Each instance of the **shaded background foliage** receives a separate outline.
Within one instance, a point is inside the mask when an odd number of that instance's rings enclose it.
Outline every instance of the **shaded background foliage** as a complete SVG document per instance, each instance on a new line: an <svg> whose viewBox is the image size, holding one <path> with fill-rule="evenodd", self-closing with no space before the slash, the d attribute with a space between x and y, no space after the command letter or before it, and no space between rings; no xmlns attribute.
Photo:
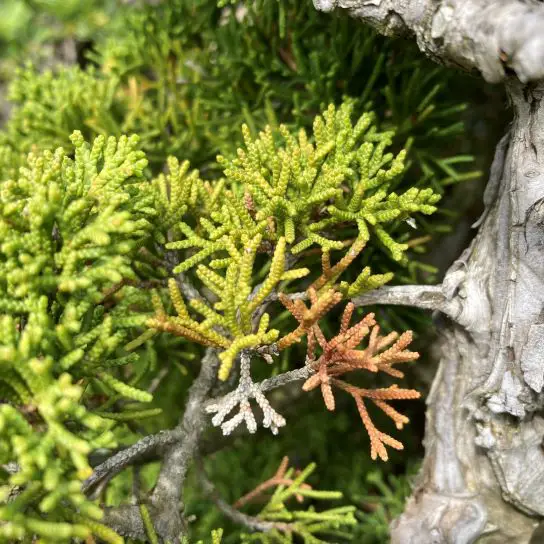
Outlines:
<svg viewBox="0 0 544 544"><path fill-rule="evenodd" d="M318 14L308 0L259 0L218 7L216 0L175 0L156 2L5 0L0 27L0 85L4 87L1 178L10 177L30 150L63 148L73 150L70 134L77 128L88 141L97 136L136 133L149 160L148 175L160 174L169 155L188 160L210 179L221 175L215 155L233 156L242 143L240 125L245 122L254 134L266 124L310 128L313 118L327 105L351 96L358 115L370 107L377 112L383 130L396 129L395 150L409 145L410 166L400 183L405 187L429 184L443 196L440 211L428 220L419 220L419 242L412 245L407 262L395 263L377 246L366 249L359 265L371 263L374 272L394 271L396 283L435 281L470 237L470 225L478 214L482 186L481 171L487 171L491 153L504 125L493 106L505 100L498 91L425 60L413 45L380 37L346 16ZM263 433L225 440L212 430L204 442L212 453L205 459L208 473L230 503L273 472L284 454L301 468L313 461L319 465L312 481L318 488L343 490L346 502L357 505L360 524L354 529L355 542L386 543L388 522L401 511L413 469L422 453L424 400L409 403L410 426L399 434L406 450L392 453L390 463L377 465L369 458L367 439L348 399L339 398L336 414L327 414L316 394L301 396L296 389L276 392L271 400L283 405L289 424L278 440ZM140 360L130 371L147 387L166 366L168 373L158 386L153 406L164 409L160 416L116 428L119 441L129 443L141 433L172 427L178 419L189 386L196 372L191 363L200 356L198 349L178 339L159 336L140 347ZM410 374L411 385L424 391L435 368L427 350L433 334L430 316L398 308L393 311L377 309L379 321L387 329L416 329L418 349L426 354ZM225 542L238 542L240 527L234 527L201 498L197 479L190 481L187 503L197 538L207 538L212 527L225 526ZM105 501L114 505L130 496L131 478L129 470L114 479ZM282 360L278 372L297 367L304 360L301 348L293 348ZM414 239L412 226L401 222L394 228L399 240ZM142 470L149 486L158 467L152 465Z"/></svg>

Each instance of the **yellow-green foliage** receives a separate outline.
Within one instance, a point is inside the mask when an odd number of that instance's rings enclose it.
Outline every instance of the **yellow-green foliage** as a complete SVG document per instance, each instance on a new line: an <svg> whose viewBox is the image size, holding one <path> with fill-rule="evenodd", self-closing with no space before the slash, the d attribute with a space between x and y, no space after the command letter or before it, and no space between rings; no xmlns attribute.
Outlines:
<svg viewBox="0 0 544 544"><path fill-rule="evenodd" d="M170 204L162 206L162 215L170 226L176 224L181 240L167 243L166 248L177 253L174 274L184 274L191 270L210 293L209 300L192 298L189 306L204 319L200 321L192 318L174 281L170 285L171 296L178 316L169 317L156 296L156 316L148 321L150 327L180 335L202 344L219 348L222 365L218 376L223 380L227 378L236 357L242 349L255 348L273 343L280 335L277 329L268 330L269 315L264 313L255 321L252 315L281 281L301 279L310 272L307 268L289 270L288 259L295 259L313 244L317 244L325 254L351 246L347 256L325 283L329 287L371 238L386 247L395 261L402 259L407 246L396 242L385 230L394 221L403 220L417 213L432 214L440 197L430 189L410 189L399 195L389 190L390 183L403 173L405 150L396 155L384 153L392 138L391 132L378 132L371 113L364 113L354 125L351 121L352 103L348 101L337 109L332 105L315 119L312 140L301 130L296 137L284 127L280 127L281 138L268 127L254 139L246 126L242 127L246 145L233 160L218 157L226 178L212 184L204 184L195 176L184 177L189 165L181 168L175 160L169 160L170 174L155 180L154 185L165 202L170 191ZM391 279L392 273L373 275L367 266L352 283L343 282L337 287L349 297L379 286ZM254 287L254 265L258 254L270 254L273 249L268 275L258 287ZM345 235L351 225L356 227L358 234L355 243ZM198 208L193 207L198 198L203 200Z"/></svg>
<svg viewBox="0 0 544 544"><path fill-rule="evenodd" d="M217 161L223 166L226 179L225 188L209 216L200 217L197 233L186 224L179 225L186 239L169 245L171 249L199 248L199 252L179 266L175 271L183 272L211 255L217 260L236 255L245 240L261 234L264 241L275 242L282 236L289 245L291 253L297 254L315 244L327 251L345 247L347 241L342 238L342 227L356 224L361 238L366 240L373 234L395 260L401 260L408 246L395 242L385 228L394 221L406 219L415 213L432 214L436 209L434 205L440 198L432 189L410 189L401 194L389 190L390 185L403 171L406 152L402 151L395 156L385 151L391 143L392 133L377 131L372 113L364 114L352 125L352 104L347 102L337 109L332 105L314 121L313 138L309 139L303 129L296 136L281 126L279 139L269 126L256 137L252 137L247 126L243 127L245 149L239 149L237 158L230 160L220 156Z"/></svg>
<svg viewBox="0 0 544 544"><path fill-rule="evenodd" d="M191 379L197 374L203 344L219 351L221 384L213 384L213 397L232 385L241 351L251 352L252 367L238 387L240 409L247 410L247 386L265 375L257 354L273 363L272 374L303 365L304 355L296 345L314 317L326 333L334 317L326 313L341 297L349 298L390 281L393 274L419 264L408 255L409 230L403 222L419 214L430 214L445 185L476 176L465 168L471 156L448 156L464 135L459 116L465 106L450 101L446 70L429 71L417 54L375 35L352 18L319 14L308 0L241 0L223 9L216 0L177 0L122 2L115 0L8 0L4 32L16 23L21 58L36 60L15 72L13 62L0 58L1 85L9 79L10 113L0 135L0 542L124 542L123 538L100 521L101 512L90 493L101 491L102 482L83 495L81 484L93 467L121 447L174 425L184 408ZM340 494L309 489L304 482L311 468L285 473L295 483L279 486L263 510L250 505L247 514L291 525L291 530L243 535L244 542L340 542L356 532L352 507L330 505ZM158 468L153 464L103 481L107 506L127 504L131 491L141 497L139 508L148 542L163 540L154 502L147 499ZM181 535L183 544L220 544L223 531L209 531L228 520L205 521L210 512L199 485L188 478L183 499L191 535ZM296 330L276 299L279 292L304 291L311 285L313 301ZM313 439L301 462L326 450L323 419L311 426L298 425ZM228 462L228 480L217 479L218 489L231 491L253 473ZM43 61L46 49L71 53L71 44L78 56L76 65ZM348 465L337 462L321 475L343 488ZM289 425L300 423L313 408L310 400L289 417ZM270 448L259 441L247 458L270 457ZM240 541L240 530L228 526L224 541ZM418 220L427 235L438 231L435 223ZM264 397L256 400L267 418L272 407ZM274 360L282 341L293 350ZM383 541L390 512L381 520ZM348 496L356 485L349 470ZM337 108L326 104L342 102L344 95L353 97ZM159 404L170 413L159 418ZM328 502L319 512L318 498ZM295 440L287 449L300 451ZM338 428L346 428L340 413Z"/></svg>
<svg viewBox="0 0 544 544"><path fill-rule="evenodd" d="M206 188L199 178L198 170L189 171L189 161L181 163L174 157L169 157L167 162L168 170L167 174L161 174L156 178L152 180L152 190L154 194L155 210L160 218L164 230L175 228L189 209L194 213L198 210L203 210L208 202ZM213 197L210 202L213 206ZM162 237L161 242L166 241Z"/></svg>
<svg viewBox="0 0 544 544"><path fill-rule="evenodd" d="M9 88L8 99L13 103L18 105L1 135L1 140L21 152L27 153L34 147L45 149L54 149L59 146L69 149L73 146L69 135L76 129L81 130L85 137L90 137L98 134L119 136L131 129L117 122L114 111L123 108L122 101L116 94L119 82L114 78L103 78L92 68L86 71L73 67L60 67L54 71L47 70L40 74L31 64L22 68L18 69Z"/></svg>
<svg viewBox="0 0 544 544"><path fill-rule="evenodd" d="M270 326L274 314L266 307L291 281L305 291L312 269L295 265L297 260L308 260L313 244L322 255L323 275L312 284L318 292L331 294L333 287L347 297L386 283L392 274L372 275L368 266L351 282L336 283L340 275L368 244L382 244L397 261L406 249L386 232L393 223L419 213L431 214L438 197L431 189L411 189L399 195L388 188L403 171L405 153L385 153L392 134L375 129L373 114L366 113L352 125L352 105L349 101L336 109L333 105L316 118L311 139L303 130L294 135L282 126L278 135L269 127L254 138L244 126L245 149L234 159L219 158L226 177L205 182L186 163L170 157L167 172L149 180L146 156L138 148L138 137L98 137L89 145L78 131L71 136L72 158L62 149L29 154L25 165L18 170L19 158L6 150L0 192L0 390L11 403L0 406L1 462L17 468L2 475L3 498L15 494L16 498L0 507L0 537L12 539L38 534L44 542L63 542L93 534L107 542L119 542L118 537L98 521L101 514L96 504L81 493L81 481L91 473L86 455L93 449L116 446L115 430L126 421L154 417L159 410L139 405L153 400L150 393L136 387L141 371L130 380L119 370L138 361L136 350L161 330L219 350L219 379L226 380L241 351L271 349L283 330ZM351 508L321 513L284 511L278 506L294 490L277 491L274 502L263 512L267 519L289 520L303 538L351 522ZM135 400L130 411L110 411L120 398ZM167 293L177 315L170 316L162 302ZM346 252L333 267L329 261L330 251ZM147 524L149 539L154 538L151 525ZM151 297L156 313L149 315Z"/></svg>
<svg viewBox="0 0 544 544"><path fill-rule="evenodd" d="M319 501L329 501L341 499L342 493L335 491L326 491L313 489L305 483L308 478L315 469L315 464L311 464L298 474L292 468L288 469L284 476L284 480L291 483L277 485L270 499L258 514L258 518L263 520L284 523L288 530L273 529L269 531L242 535L242 543L256 542L263 544L293 544L299 537L304 542L316 544L321 543L342 541L350 536L347 529L357 523L354 513L357 509L353 506L343 506L317 511L312 505L306 509L299 506L293 510L291 505L296 497L298 504L304 500Z"/></svg>
<svg viewBox="0 0 544 544"><path fill-rule="evenodd" d="M109 291L123 282L138 280L139 250L151 233L155 214L152 191L142 176L147 162L142 152L137 150L137 138L97 138L91 146L77 132L71 136L76 155L71 159L61 150L29 155L27 165L13 178L3 180L0 185L0 388L3 398L11 402L0 406L0 464L16 466L12 474L1 475L2 496L15 493L14 499L0 507L0 537L13 541L26 535L38 534L44 542L66 542L95 533L107 542L118 542L118 537L95 521L101 517L101 510L81 493L81 481L92 473L86 457L92 449L115 446L113 419L90 412L83 401L85 388L97 384L101 393L124 396L142 402L149 402L152 396L115 377L116 367L135 361L135 357L121 350L131 328L144 325L145 317L128 310L139 298L129 291L110 312L103 303Z"/></svg>
<svg viewBox="0 0 544 544"><path fill-rule="evenodd" d="M194 544L221 544L223 541L223 529L215 529L211 531L211 540L203 541L205 540L200 540ZM182 544L191 544L190 540L186 537L183 537Z"/></svg>
<svg viewBox="0 0 544 544"><path fill-rule="evenodd" d="M284 237L278 240L266 279L254 289L253 284L253 277L255 257L262 241L262 235L258 234L249 240L244 233L241 242L246 245L244 250L239 253L233 244L230 260L223 274L203 264L198 265L196 275L212 294L215 303L205 302L201 299L193 298L189 303L192 309L203 317L203 321L197 321L190 316L181 294L174 280L169 281L170 293L177 316L171 317L166 315L158 297L155 298L157 306L156 316L148 321L149 326L184 336L202 344L222 348L219 356L222 363L219 372L219 378L224 381L228 376L235 359L242 349L255 348L271 344L278 338L279 331L275 329L268 330L270 315L264 312L256 322L253 315L266 298L280 282L300 278L308 274L309 269L298 269L287 271L285 266L286 252L286 243ZM184 243L171 243L169 248L179 248Z"/></svg>

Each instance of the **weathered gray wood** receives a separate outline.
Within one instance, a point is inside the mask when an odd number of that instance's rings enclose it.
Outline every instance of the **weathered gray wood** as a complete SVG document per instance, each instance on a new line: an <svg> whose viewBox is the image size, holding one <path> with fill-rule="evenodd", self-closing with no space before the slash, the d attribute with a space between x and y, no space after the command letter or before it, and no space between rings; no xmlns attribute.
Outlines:
<svg viewBox="0 0 544 544"><path fill-rule="evenodd" d="M515 114L509 137L499 146L486 199L486 211L477 237L449 271L444 281L451 284L451 294L463 307L457 323L448 322L441 332L442 360L428 402L425 461L419 485L406 510L393 526L393 542L454 542L460 544L474 542L515 543L528 543L536 524L536 516L544 516L544 420L541 414L544 377L544 346L541 341L544 328L544 122L543 86L529 88L510 80L508 87Z"/></svg>

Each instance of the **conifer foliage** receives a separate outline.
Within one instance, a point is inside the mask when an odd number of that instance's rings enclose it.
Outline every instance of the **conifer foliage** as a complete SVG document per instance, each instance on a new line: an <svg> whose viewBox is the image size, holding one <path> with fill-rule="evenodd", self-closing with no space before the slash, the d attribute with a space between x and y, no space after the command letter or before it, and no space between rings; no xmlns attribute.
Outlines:
<svg viewBox="0 0 544 544"><path fill-rule="evenodd" d="M380 380L405 377L398 367L419 358L410 348L412 331L382 332L375 313L359 314L350 299L394 280L413 261L412 247L420 245L421 233L406 226L433 214L446 184L475 174L457 171L442 157L429 158L428 135L438 141L459 131L457 122L432 131L433 100L441 88L426 88L436 72L406 93L416 109L411 124L399 123L393 82L408 76L387 70L384 54L370 55L376 37L359 32L319 37L320 18L296 0L223 6L214 1L165 1L156 6L127 6L88 54L91 64L43 70L30 66L20 68L11 85L12 114L0 135L0 542L199 542L319 543L347 541L356 531L358 510L342 492L318 490L312 480L315 464L299 469L285 457L274 475L230 505L221 482L212 482L214 452L228 448L230 434L252 444L246 434L267 428L280 440L289 433L294 414L280 398L285 386L296 388L292 403L300 414L318 387L329 412L338 408L337 392L347 393L355 403L368 438L370 458L388 461L387 446L400 451L403 443L378 428L367 407L384 414L400 429L409 421L390 402L419 398L418 391ZM186 512L207 497L223 517L206 526L204 514L191 527ZM359 70L369 70L367 86L351 99L336 92ZM339 56L332 64L318 53L319 38L331 41L350 58L349 69ZM380 79L389 81L381 98L371 87ZM224 102L216 95L229 78L229 93ZM434 120L448 118L463 108L455 105ZM281 92L284 83L296 90L292 95ZM300 27L290 27L290 13Z"/></svg>
<svg viewBox="0 0 544 544"><path fill-rule="evenodd" d="M243 420L251 433L258 427L248 400L254 398L264 414L263 425L275 433L287 423L264 396L262 385L251 380L251 360L264 358L272 363L278 352L307 336L306 391L320 383L327 408L334 409L331 384L353 395L371 439L372 455L387 459L383 443L399 449L401 444L372 426L362 399L366 396L400 425L406 421L386 400L418 397L416 392L395 388L370 390L355 388L335 377L359 369L402 375L391 365L413 359L418 355L404 350L411 337L405 333L389 350L379 352L394 341L394 332L381 339L372 314L351 328L347 326L354 306L347 305L339 335L327 343L318 324L337 303L366 287L359 278L335 291L337 278L363 249L373 228L403 214L434 211L432 190L409 191L400 196L386 190L389 182L403 170L402 157L384 156L382 142L370 126L368 113L354 126L349 121L350 106L330 107L316 119L313 139L300 132L297 139L282 127L284 147L276 147L270 126L254 142L244 126L246 146L230 164L221 159L226 178L215 183L206 182L171 158L168 173L148 182L143 173L147 163L136 137L97 138L89 145L78 132L72 134L75 156L70 159L62 149L30 155L16 178L2 183L1 233L2 391L7 403L1 406L4 464L15 467L4 490L10 494L15 484L23 490L1 510L3 536L14 538L36 533L45 539L83 537L92 533L114 542L119 539L98 522L102 511L84 495L78 482L92 475L86 455L94 449L115 446L114 421L124 413L109 413L102 405L89 410L99 392L107 398L120 397L144 404L152 400L151 394L125 382L115 370L135 362L134 348L150 335L147 331L129 342L131 332L140 328L168 333L216 350L220 363L217 379L225 381L239 361L239 386L206 408L216 413L211 422L229 435ZM303 284L311 269L292 266L314 242L323 256L324 273L305 290L311 305L309 309L300 298L291 302L284 290L293 283ZM278 297L300 323L295 330L270 328L271 313L264 310ZM330 239L330 228L351 221L358 225L356 241ZM167 261L162 269L149 266L168 252L176 259L171 279L165 280ZM200 287L192 286L187 305L181 292L190 271ZM343 261L333 267L328 262L330 250L344 251ZM258 257L268 270L256 285L254 267ZM400 250L397 243L378 232L377 238L394 252ZM169 316L161 297L168 293L177 316ZM366 351L354 350L373 326ZM316 362L313 354L316 339L324 352ZM63 521L43 521L41 517L52 512ZM35 515L14 515L21 508L35 510ZM224 422L237 404L240 412ZM159 285L150 296L146 285ZM351 207L358 211L342 213L337 210ZM166 242L175 232L180 241Z"/></svg>
<svg viewBox="0 0 544 544"><path fill-rule="evenodd" d="M78 482L92 474L86 455L94 448L116 445L111 420L91 410L83 401L85 385L92 377L110 394L118 393L139 402L149 402L152 396L117 379L109 368L131 363L131 355L118 358L117 351L127 340L127 330L142 322L141 316L127 312L128 299L108 312L103 305L106 291L121 281L137 279L138 249L150 231L155 213L150 196L139 187L146 164L144 154L136 149L137 138L97 138L91 147L77 132L71 138L76 151L73 159L67 157L61 147L54 153L30 154L26 166L19 171L18 178L2 182L0 212L0 306L2 310L1 356L2 364L1 380L2 398L10 402L0 405L0 420L2 428L2 463L16 467L8 480L19 487L20 493L1 509L0 533L6 538L18 538L34 532L44 539L84 537L94 531L115 542L120 539L94 520L101 517L100 509L85 497ZM49 521L44 521L40 514L55 512ZM26 510L30 504L35 505L36 513ZM57 521L61 507L65 514ZM13 492L4 486L4 493Z"/></svg>

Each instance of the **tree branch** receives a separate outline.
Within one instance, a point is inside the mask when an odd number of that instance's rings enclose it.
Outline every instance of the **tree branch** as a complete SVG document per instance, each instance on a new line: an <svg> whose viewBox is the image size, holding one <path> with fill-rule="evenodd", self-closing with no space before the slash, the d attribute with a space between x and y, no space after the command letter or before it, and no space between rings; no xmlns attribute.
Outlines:
<svg viewBox="0 0 544 544"><path fill-rule="evenodd" d="M455 65L470 72L477 69L487 81L495 83L505 79L509 72L514 72L522 83L539 80L544 77L544 6L538 2L524 2L515 0L313 0L315 8L322 11L330 11L336 8L346 9L353 16L369 24L385 35L394 36L413 36L424 53L438 62Z"/></svg>
<svg viewBox="0 0 544 544"><path fill-rule="evenodd" d="M100 521L121 535L130 538L142 540L146 540L146 533L139 509L138 505L124 505L116 507L104 509L104 516Z"/></svg>
<svg viewBox="0 0 544 544"><path fill-rule="evenodd" d="M179 543L179 535L185 533L185 523L180 512L183 508L182 501L183 485L189 465L197 452L199 439L207 424L206 412L209 407L222 399L207 400L216 380L217 358L215 351L208 349L202 361L200 374L191 387L188 402L180 424L174 429L145 437L133 445L117 453L97 466L93 474L83 485L84 492L91 492L126 467L157 456L164 458L159 477L150 501L150 509L157 533L164 539ZM439 310L452 317L455 313L441 286L396 286L377 289L354 299L354 304L358 306L377 303L408 305L425 309ZM106 523L125 536L135 536L143 528L138 508L131 509L107 509ZM311 366L306 366L266 379L255 385L262 394L292 382L305 380L315 372ZM252 519L232 509L231 515L239 516L238 521L245 524ZM306 293L294 293L289 298L304 298Z"/></svg>
<svg viewBox="0 0 544 544"><path fill-rule="evenodd" d="M412 285L386 286L371 290L369 292L351 299L356 307L371 305L398 305L409 306L422 309L434 311L439 311L456 321L461 310L459 302L450 297L444 285ZM306 292L298 292L285 295L291 300L307 300L308 296ZM274 293L274 301L279 296Z"/></svg>
<svg viewBox="0 0 544 544"><path fill-rule="evenodd" d="M92 476L83 483L83 492L90 493L105 480L108 480L128 466L157 455L163 454L164 459L156 486L151 497L150 511L157 533L166 540L179 543L179 536L185 529L185 523L180 514L183 485L189 464L196 453L199 438L206 425L206 417L203 409L204 403L215 381L218 363L215 351L209 348L202 361L200 373L190 388L188 401L181 422L176 428L145 437L133 445L115 454L97 466ZM124 536L139 538L145 534L138 506L124 507L106 509L104 523Z"/></svg>
<svg viewBox="0 0 544 544"><path fill-rule="evenodd" d="M93 473L82 485L82 489L84 493L88 493L92 492L94 488L106 478L110 479L127 467L155 455L158 451L167 447L180 439L180 432L175 430L168 431L161 431L157 434L146 436L134 444L116 453L95 467Z"/></svg>
<svg viewBox="0 0 544 544"><path fill-rule="evenodd" d="M216 379L218 363L216 352L212 349L208 349L202 361L199 375L193 383L190 389L187 404L181 421L174 431L181 434L182 438L171 446L166 452L157 483L151 497L151 503L157 513L153 519L156 531L165 540L170 540L175 543L179 542L179 535L186 532L186 524L180 513L183 508L182 500L183 486L189 465L197 451L199 438L206 426L206 415L203 408L208 395Z"/></svg>
<svg viewBox="0 0 544 544"><path fill-rule="evenodd" d="M206 408L212 401L205 402L215 381L217 370L217 358L214 350L209 349L203 359L200 374L191 387L185 412L179 425L170 431L163 431L143 438L135 444L116 453L98 465L91 476L83 483L83 491L88 494L101 487L102 482L107 481L127 467L158 456L165 456L159 477L151 498L150 510L157 534L174 542L179 542L179 535L185 531L185 524L180 514L183 486L189 465L197 451L199 438L207 425ZM138 538L145 534L138 507L107 508L103 522L124 536ZM303 367L262 381L258 386L263 393L295 381L306 380L314 371L309 367Z"/></svg>
<svg viewBox="0 0 544 544"><path fill-rule="evenodd" d="M316 371L309 366L306 366L301 368L286 372L264 380L259 385L260 389L263 393L285 385L291 382L305 380L311 376Z"/></svg>
<svg viewBox="0 0 544 544"><path fill-rule="evenodd" d="M456 321L461 309L458 300L446 298L442 285L427 286L423 285L402 285L400 286L386 286L376 289L352 299L353 303L356 307L377 304L400 305L435 311L439 311Z"/></svg>

